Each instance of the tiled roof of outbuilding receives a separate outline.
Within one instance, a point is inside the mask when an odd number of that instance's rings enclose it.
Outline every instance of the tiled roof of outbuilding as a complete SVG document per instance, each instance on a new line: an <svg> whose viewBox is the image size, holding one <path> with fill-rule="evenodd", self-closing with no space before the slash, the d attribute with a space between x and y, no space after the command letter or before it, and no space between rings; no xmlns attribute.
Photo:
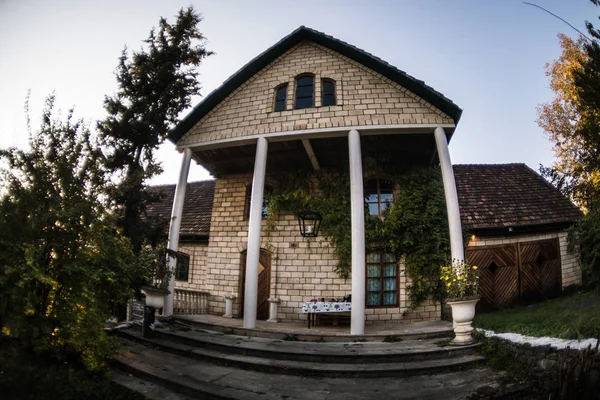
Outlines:
<svg viewBox="0 0 600 400"><path fill-rule="evenodd" d="M574 222L583 215L577 207L542 177L525 164L486 164L481 165L453 165L462 220L465 227L473 231L505 228L530 227L567 224Z"/></svg>
<svg viewBox="0 0 600 400"><path fill-rule="evenodd" d="M193 182L187 184L180 234L182 236L209 236L215 184L214 180L207 181ZM160 200L152 203L147 206L147 214L168 221L171 216L173 202L175 190L175 185L152 186L150 190L159 194Z"/></svg>

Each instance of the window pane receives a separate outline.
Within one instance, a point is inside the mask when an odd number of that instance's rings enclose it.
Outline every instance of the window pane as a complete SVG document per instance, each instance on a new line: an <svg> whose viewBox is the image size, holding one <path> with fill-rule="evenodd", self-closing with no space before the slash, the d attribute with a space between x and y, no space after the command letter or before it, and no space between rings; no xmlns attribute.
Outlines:
<svg viewBox="0 0 600 400"><path fill-rule="evenodd" d="M393 183L391 180L387 180L381 179L380 182L380 189L382 193L385 192L392 192L393 188Z"/></svg>
<svg viewBox="0 0 600 400"><path fill-rule="evenodd" d="M300 98L302 99L297 99L296 102L295 108L298 109L308 108L313 107L313 99L311 98Z"/></svg>
<svg viewBox="0 0 600 400"><path fill-rule="evenodd" d="M396 289L396 281L395 277L393 278L384 278L384 288L383 286L384 291L395 291Z"/></svg>
<svg viewBox="0 0 600 400"><path fill-rule="evenodd" d="M336 104L334 96L326 95L327 96L323 96L322 106L331 106Z"/></svg>
<svg viewBox="0 0 600 400"><path fill-rule="evenodd" d="M372 252L367 254L367 263L374 263L379 264L381 259L381 254L377 252Z"/></svg>
<svg viewBox="0 0 600 400"><path fill-rule="evenodd" d="M379 278L380 274L379 264L369 264L367 267L368 271L368 275L366 275L370 278Z"/></svg>
<svg viewBox="0 0 600 400"><path fill-rule="evenodd" d="M387 263L396 263L396 258L395 254L391 253L385 253L384 256L384 262Z"/></svg>
<svg viewBox="0 0 600 400"><path fill-rule="evenodd" d="M397 297L396 292L388 292L384 293L383 305L395 305Z"/></svg>
<svg viewBox="0 0 600 400"><path fill-rule="evenodd" d="M281 100L277 100L275 104L275 109L273 110L277 112L281 111L284 111L286 108L286 103L285 99Z"/></svg>
<svg viewBox="0 0 600 400"><path fill-rule="evenodd" d="M323 83L323 95L325 96L330 95L328 96L333 96L335 93L335 86L333 82L326 80L324 80Z"/></svg>
<svg viewBox="0 0 600 400"><path fill-rule="evenodd" d="M365 187L365 191L367 194L374 193L376 194L377 192L377 180L375 179L371 179L367 181Z"/></svg>
<svg viewBox="0 0 600 400"><path fill-rule="evenodd" d="M175 274L175 279L179 281L188 281L189 271L189 264L190 260L189 256L181 253L177 254L177 260Z"/></svg>
<svg viewBox="0 0 600 400"><path fill-rule="evenodd" d="M374 216L379 215L378 203L369 203L368 206L369 210L369 214Z"/></svg>
<svg viewBox="0 0 600 400"><path fill-rule="evenodd" d="M396 267L395 263L393 264L389 263L391 264L384 264L383 269L383 276L386 277L396 277Z"/></svg>
<svg viewBox="0 0 600 400"><path fill-rule="evenodd" d="M311 86L299 86L297 89L296 93L296 97L297 99L306 97L312 99L313 93L313 87Z"/></svg>
<svg viewBox="0 0 600 400"><path fill-rule="evenodd" d="M391 193L384 193L382 192L380 197L381 201L381 202L385 202L389 203L393 202L393 194Z"/></svg>
<svg viewBox="0 0 600 400"><path fill-rule="evenodd" d="M367 287L369 292L377 292L381 291L381 286L379 278L369 278Z"/></svg>
<svg viewBox="0 0 600 400"><path fill-rule="evenodd" d="M304 76L297 79L297 86L305 86L309 85L312 86L314 81L314 78L311 76Z"/></svg>
<svg viewBox="0 0 600 400"><path fill-rule="evenodd" d="M367 305L370 306L375 306L380 305L380 297L379 293L373 293L369 292L367 298Z"/></svg>
<svg viewBox="0 0 600 400"><path fill-rule="evenodd" d="M276 96L276 100L284 100L286 99L287 89L287 85L286 85L277 89Z"/></svg>

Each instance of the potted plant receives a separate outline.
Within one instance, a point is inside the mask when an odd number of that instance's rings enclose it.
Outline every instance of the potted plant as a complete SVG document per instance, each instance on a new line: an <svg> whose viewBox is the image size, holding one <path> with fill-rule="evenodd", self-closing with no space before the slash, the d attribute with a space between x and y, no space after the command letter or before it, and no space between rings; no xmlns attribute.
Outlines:
<svg viewBox="0 0 600 400"><path fill-rule="evenodd" d="M478 281L477 266L471 265L467 262L460 260L454 260L451 265L442 266L440 277L445 289L447 297L447 304L451 305L454 325L455 338L449 343L455 345L464 345L473 343L475 340L472 336L472 321L475 315L475 307L480 297L478 295Z"/></svg>
<svg viewBox="0 0 600 400"><path fill-rule="evenodd" d="M168 257L177 257L177 252L166 249L154 251L154 255L150 264L150 268L148 271L147 282L141 289L142 293L147 297L145 303L147 307L151 307L157 309L164 307L164 298L171 293L168 289L169 283L173 273L168 266Z"/></svg>

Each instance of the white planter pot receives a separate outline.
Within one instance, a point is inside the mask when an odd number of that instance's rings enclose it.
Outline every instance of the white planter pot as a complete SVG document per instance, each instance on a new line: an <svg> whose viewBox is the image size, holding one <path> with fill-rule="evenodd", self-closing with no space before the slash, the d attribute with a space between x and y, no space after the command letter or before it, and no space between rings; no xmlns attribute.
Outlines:
<svg viewBox="0 0 600 400"><path fill-rule="evenodd" d="M147 307L151 307L157 309L164 307L165 298L170 292L167 290L152 288L142 288L142 292L146 297L145 303Z"/></svg>
<svg viewBox="0 0 600 400"><path fill-rule="evenodd" d="M449 343L452 345L465 345L474 343L476 341L472 336L473 327L472 326L472 321L475 315L475 308L476 304L479 300L479 298L472 298L474 299L449 301L446 302L451 306L454 325L455 338Z"/></svg>

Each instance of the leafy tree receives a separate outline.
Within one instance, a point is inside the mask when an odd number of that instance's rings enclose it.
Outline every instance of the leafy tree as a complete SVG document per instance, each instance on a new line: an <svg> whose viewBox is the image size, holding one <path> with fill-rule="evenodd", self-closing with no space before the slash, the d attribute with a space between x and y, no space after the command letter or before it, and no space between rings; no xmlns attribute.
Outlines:
<svg viewBox="0 0 600 400"><path fill-rule="evenodd" d="M16 337L40 351L50 351L58 356L71 355L81 360L90 368L100 367L103 359L111 350L111 342L103 333L103 324L110 315L109 303L131 297L129 281L145 273L147 255L135 256L128 239L120 234L109 212L100 200L107 177L101 167L102 154L91 133L82 121L74 121L71 110L64 120L53 116L54 97L50 96L47 101L40 130L34 134L30 133L30 150L9 149L0 151L2 163L2 179L0 207L0 322L3 332Z"/></svg>
<svg viewBox="0 0 600 400"><path fill-rule="evenodd" d="M600 90L600 30L596 29L591 22L585 22L591 38L581 36L576 42L563 35L559 35L563 52L559 59L548 65L546 74L551 77L551 87L557 96L551 103L540 106L538 123L548 133L553 144L557 159L551 167L541 167L542 173L587 211L587 215L570 230L570 248L579 247L581 254L581 263L584 282L600 289ZM596 6L600 5L599 0L591 0Z"/></svg>
<svg viewBox="0 0 600 400"><path fill-rule="evenodd" d="M154 158L154 152L165 139L168 133L174 126L180 113L190 106L191 97L200 93L197 68L205 57L213 54L204 47L205 39L198 29L201 16L191 7L180 10L174 25L161 18L158 31L152 30L145 42L148 48L135 51L129 56L125 47L116 70L118 90L114 96L106 96L104 104L109 116L97 124L103 141L107 147L106 166L113 172L119 173L122 177L111 195L121 212L119 223L125 235L131 239L135 250L139 251L147 234L143 218L145 198L144 181L161 172L161 166Z"/></svg>

